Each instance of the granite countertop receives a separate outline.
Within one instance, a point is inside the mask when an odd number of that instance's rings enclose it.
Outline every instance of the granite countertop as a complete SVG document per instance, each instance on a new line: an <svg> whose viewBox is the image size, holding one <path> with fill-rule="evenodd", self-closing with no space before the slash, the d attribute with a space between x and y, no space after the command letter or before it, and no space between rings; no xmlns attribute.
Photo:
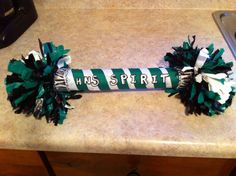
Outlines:
<svg viewBox="0 0 236 176"><path fill-rule="evenodd" d="M52 8L39 5L37 7L39 18L16 42L7 48L0 50L0 103L0 148L34 150L104 153L131 154L173 156L213 157L230 158L236 158L236 100L234 100L232 106L222 115L211 117L203 115L197 117L193 115L185 116L184 107L179 100L173 97L169 98L167 94L162 91L145 91L93 93L84 93L82 99L69 101L76 109L70 110L64 124L56 127L51 124L47 124L45 119L35 120L32 116L28 117L22 115L15 114L6 98L7 97L4 84L4 79L7 74L7 66L10 58L18 58L23 54L27 54L30 50L38 49L38 37L43 41L54 41L56 45L62 44L71 50L70 54L73 60L71 66L84 69L91 68L132 67L144 67L167 66L163 59L165 53L171 51L171 47L180 45L190 35L197 35L197 46L206 46L213 42L217 48L225 48L224 59L229 62L234 59L214 21L211 14L214 10L182 9L82 9Z"/></svg>

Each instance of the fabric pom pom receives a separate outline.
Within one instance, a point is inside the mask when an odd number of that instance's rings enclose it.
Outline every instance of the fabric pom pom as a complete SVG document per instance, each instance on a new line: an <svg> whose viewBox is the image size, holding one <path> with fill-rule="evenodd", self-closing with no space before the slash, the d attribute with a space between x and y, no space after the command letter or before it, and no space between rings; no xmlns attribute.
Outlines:
<svg viewBox="0 0 236 176"><path fill-rule="evenodd" d="M13 73L7 76L5 80L6 88L8 95L8 99L16 113L24 113L29 115L33 114L35 118L40 119L45 115L47 122L52 122L56 125L58 124L62 124L66 116L68 109L71 108L67 100L74 97L81 98L74 92L59 92L54 90L54 74L57 69L57 62L62 58L67 57L68 50L67 50L61 45L57 47L52 43L44 43L43 45L39 39L39 43L41 52L31 51L26 58L22 56L21 60L12 59L8 66L8 71ZM68 66L65 62L64 67Z"/></svg>
<svg viewBox="0 0 236 176"><path fill-rule="evenodd" d="M231 69L233 65L233 62L225 63L223 59L222 60L223 49L218 49L214 52L214 45L212 44L205 49L196 47L194 47L195 40L195 36L193 36L193 40L188 39L188 42L183 42L183 45L178 47L173 47L174 51L173 53L167 53L164 59L169 62L169 66L179 70L183 80L180 80L184 82L183 86L178 87L167 91L167 92L171 93L170 96L176 94L180 97L181 101L186 107L186 113L189 114L196 113L194 114L199 114L203 113L210 116L224 112L226 108L230 106L232 102L232 98L234 97L236 88L235 81L233 81ZM185 79L183 75L187 73L187 72L191 72L191 78L188 77L187 81L184 80Z"/></svg>

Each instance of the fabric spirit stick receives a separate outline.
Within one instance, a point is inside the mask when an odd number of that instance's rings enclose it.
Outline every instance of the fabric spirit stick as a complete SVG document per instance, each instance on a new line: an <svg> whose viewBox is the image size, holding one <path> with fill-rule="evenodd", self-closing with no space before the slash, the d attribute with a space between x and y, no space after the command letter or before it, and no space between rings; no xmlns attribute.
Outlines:
<svg viewBox="0 0 236 176"><path fill-rule="evenodd" d="M86 91L101 91L139 89L145 90L148 89L163 89L171 95L178 94L182 102L186 107L187 114L191 113L199 114L203 113L210 116L224 112L227 107L231 105L233 97L236 91L236 83L231 68L233 66L232 62L226 64L221 56L225 50L221 49L213 52L214 48L213 44L205 48L193 47L195 40L195 36L193 36L193 41L183 42L183 46L177 47L173 47L174 53L167 53L164 59L169 62L169 68L125 68L103 69L91 69L87 70L75 69L70 69L71 57L67 55L68 51L61 45L57 47L52 42L42 44L39 40L40 46L40 52L32 51L25 57L19 60L12 59L8 66L8 70L13 73L5 78L6 89L8 94L8 99L16 113L21 113L32 114L37 118L41 118L45 116L48 122L53 122L55 125L62 124L67 114L67 110L72 108L67 101L69 98L82 98L77 94Z"/></svg>

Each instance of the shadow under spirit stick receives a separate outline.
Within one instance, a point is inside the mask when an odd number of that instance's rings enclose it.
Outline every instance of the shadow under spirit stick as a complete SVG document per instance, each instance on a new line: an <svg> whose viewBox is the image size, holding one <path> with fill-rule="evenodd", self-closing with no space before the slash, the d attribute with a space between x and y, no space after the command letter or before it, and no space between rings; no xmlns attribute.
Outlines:
<svg viewBox="0 0 236 176"><path fill-rule="evenodd" d="M236 87L231 68L233 63L225 63L221 56L225 50L221 49L213 52L214 48L212 44L206 48L202 48L194 47L195 35L192 41L183 42L183 46L177 47L173 47L174 53L167 53L164 59L169 62L169 68L125 68L103 69L91 69L87 70L75 69L71 69L69 66L71 59L67 54L70 50L65 50L62 45L57 47L52 43L40 43L40 52L32 51L26 56L19 60L12 59L9 64L8 69L12 74L6 77L5 82L9 100L16 113L20 113L33 114L37 119L45 116L48 122L53 122L55 125L62 124L66 116L68 109L73 108L68 104L67 100L71 98L80 98L79 93L86 91L100 91L119 90L140 89L144 90L149 89L163 89L171 95L178 94L182 102L186 107L186 113L205 114L210 116L224 112L227 107L231 105L233 96L235 95Z"/></svg>

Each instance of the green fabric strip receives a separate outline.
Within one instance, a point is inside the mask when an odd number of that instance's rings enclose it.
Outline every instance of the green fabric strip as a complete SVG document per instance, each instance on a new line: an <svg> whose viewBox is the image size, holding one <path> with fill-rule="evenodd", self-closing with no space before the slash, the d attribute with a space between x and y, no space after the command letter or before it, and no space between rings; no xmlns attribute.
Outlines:
<svg viewBox="0 0 236 176"><path fill-rule="evenodd" d="M78 69L72 69L72 73L74 78L74 80L77 86L79 91L88 91L88 88L86 84L84 84L84 75L82 70ZM81 80L80 82L77 80Z"/></svg>
<svg viewBox="0 0 236 176"><path fill-rule="evenodd" d="M31 91L21 95L20 97L15 100L14 101L14 106L16 106L16 108L19 104L20 103L25 100L28 96L34 92L34 90Z"/></svg>
<svg viewBox="0 0 236 176"><path fill-rule="evenodd" d="M162 72L161 71L159 68L148 68L150 72L153 77L153 80L155 76L156 82L155 84L154 82L154 87L157 88L165 88L166 87L164 82L163 84L163 79L161 77Z"/></svg>
<svg viewBox="0 0 236 176"><path fill-rule="evenodd" d="M139 88L143 89L146 89L146 85L145 84L141 84L141 77L142 73L140 69L138 68L131 68L129 69L131 74L131 75L135 75L135 77L136 83L134 84L136 88L137 89L141 89Z"/></svg>
<svg viewBox="0 0 236 176"><path fill-rule="evenodd" d="M13 60L15 61L11 61L8 66L8 71L14 73L19 74L21 79L26 80L27 80L31 77L32 73L32 70L27 67L26 66L23 62L18 60Z"/></svg>
<svg viewBox="0 0 236 176"><path fill-rule="evenodd" d="M27 81L23 82L17 82L6 85L6 89L8 93L12 92L13 90L20 87L21 86L22 86L28 89L32 88L36 86L37 86L38 83L34 81Z"/></svg>
<svg viewBox="0 0 236 176"><path fill-rule="evenodd" d="M124 84L123 85L121 79L121 75L125 74L123 70L121 69L112 69L113 72L115 76L118 81L118 84L117 85L119 89L129 89L129 88L127 80L126 79Z"/></svg>
<svg viewBox="0 0 236 176"><path fill-rule="evenodd" d="M91 69L91 70L93 74L93 75L97 77L99 81L98 87L99 87L101 91L104 90L110 90L108 83L104 74L102 70L103 69Z"/></svg>

